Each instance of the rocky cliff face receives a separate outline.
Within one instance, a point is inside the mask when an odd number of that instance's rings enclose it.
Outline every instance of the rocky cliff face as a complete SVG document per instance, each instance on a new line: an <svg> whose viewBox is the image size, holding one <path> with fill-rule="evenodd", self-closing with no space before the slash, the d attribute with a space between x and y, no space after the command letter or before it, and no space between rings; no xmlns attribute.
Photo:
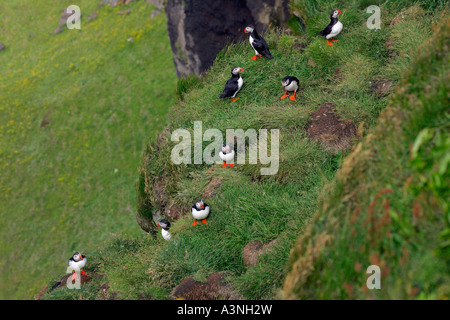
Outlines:
<svg viewBox="0 0 450 320"><path fill-rule="evenodd" d="M168 32L174 56L174 61L178 77L186 76L192 73L199 75L208 69L212 64L218 52L229 42L244 38L243 30L247 25L252 24L256 26L257 30L261 33L268 29L269 24L280 25L289 18L288 0L216 0L212 1L196 0L167 0L166 11L168 18Z"/></svg>

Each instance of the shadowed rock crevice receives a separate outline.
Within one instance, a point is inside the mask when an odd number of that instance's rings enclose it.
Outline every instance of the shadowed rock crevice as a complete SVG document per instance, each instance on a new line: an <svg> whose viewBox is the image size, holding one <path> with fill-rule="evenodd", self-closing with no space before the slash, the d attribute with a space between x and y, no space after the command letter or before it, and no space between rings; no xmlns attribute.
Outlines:
<svg viewBox="0 0 450 320"><path fill-rule="evenodd" d="M249 23L254 25L261 34L271 25L278 26L285 22L289 17L288 0L249 0L245 1L239 0L221 0L206 2L202 0L168 0L166 10L168 21L168 31L174 57L176 72L179 77L185 77L192 73L198 76L209 68L214 61L216 56L229 42L243 39L246 35L242 32Z"/></svg>

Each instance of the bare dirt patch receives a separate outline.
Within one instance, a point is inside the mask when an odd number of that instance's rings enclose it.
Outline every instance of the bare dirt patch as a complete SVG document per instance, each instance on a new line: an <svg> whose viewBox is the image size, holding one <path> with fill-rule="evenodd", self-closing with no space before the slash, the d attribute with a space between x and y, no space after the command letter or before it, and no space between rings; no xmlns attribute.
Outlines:
<svg viewBox="0 0 450 320"><path fill-rule="evenodd" d="M269 251L275 245L277 240L276 239L268 243L264 244L263 245L260 241L256 240L249 243L245 246L242 254L244 262L247 267L251 267L256 266L261 255L265 252Z"/></svg>
<svg viewBox="0 0 450 320"><path fill-rule="evenodd" d="M223 179L219 177L215 177L209 182L204 191L202 197L205 198L209 198L213 197L216 193L216 191L220 188L222 180Z"/></svg>
<svg viewBox="0 0 450 320"><path fill-rule="evenodd" d="M311 119L307 124L306 129L311 140L319 141L326 149L336 153L349 149L352 144L353 138L357 136L357 128L351 120L347 119L342 119L336 112L334 103L325 103L316 111L310 114Z"/></svg>
<svg viewBox="0 0 450 320"><path fill-rule="evenodd" d="M216 272L209 275L206 282L199 282L190 277L186 279L172 290L171 295L172 299L199 300L216 300L220 299L233 300L240 299L240 296L231 285L225 281L226 273Z"/></svg>

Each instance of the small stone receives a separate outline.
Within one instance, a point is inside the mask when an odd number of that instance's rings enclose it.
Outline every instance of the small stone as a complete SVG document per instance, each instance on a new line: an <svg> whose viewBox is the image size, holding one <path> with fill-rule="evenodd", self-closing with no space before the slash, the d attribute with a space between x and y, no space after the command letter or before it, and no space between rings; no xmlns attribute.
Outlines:
<svg viewBox="0 0 450 320"><path fill-rule="evenodd" d="M64 31L64 29L60 27L59 27L53 31L53 34L58 34Z"/></svg>
<svg viewBox="0 0 450 320"><path fill-rule="evenodd" d="M161 14L162 11L159 9L155 9L157 10L153 10L151 14L151 19L153 19L160 14Z"/></svg>
<svg viewBox="0 0 450 320"><path fill-rule="evenodd" d="M98 14L99 13L95 12L93 13L87 18L87 22L88 22L97 18Z"/></svg>
<svg viewBox="0 0 450 320"><path fill-rule="evenodd" d="M131 13L131 10L124 10L126 11L121 11L117 14L123 15L127 15Z"/></svg>

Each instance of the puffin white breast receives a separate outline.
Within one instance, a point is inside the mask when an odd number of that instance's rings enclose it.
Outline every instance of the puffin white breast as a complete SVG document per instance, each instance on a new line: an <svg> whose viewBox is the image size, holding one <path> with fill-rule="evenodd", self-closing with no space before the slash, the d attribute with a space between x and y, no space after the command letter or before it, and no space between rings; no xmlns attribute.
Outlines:
<svg viewBox="0 0 450 320"><path fill-rule="evenodd" d="M72 267L73 270L77 271L77 269L81 269L80 270L86 265L87 260L86 256L84 259L77 262L73 260L69 260L69 266Z"/></svg>
<svg viewBox="0 0 450 320"><path fill-rule="evenodd" d="M219 156L221 160L226 161L230 161L234 159L235 154L234 149L232 152L225 154L221 151L219 152Z"/></svg>
<svg viewBox="0 0 450 320"><path fill-rule="evenodd" d="M165 240L169 240L171 239L171 235L170 232L163 229L162 230L162 235Z"/></svg>
<svg viewBox="0 0 450 320"><path fill-rule="evenodd" d="M288 91L296 91L298 88L297 82L296 81L292 81L289 85L285 87L285 90Z"/></svg>
<svg viewBox="0 0 450 320"><path fill-rule="evenodd" d="M194 218L194 219L201 220L202 220L208 217L210 210L209 206L207 206L202 210L197 210L193 208L192 209L192 214Z"/></svg>
<svg viewBox="0 0 450 320"><path fill-rule="evenodd" d="M331 32L330 33L326 38L329 39L329 38L337 36L342 30L343 29L343 25L339 20L332 28Z"/></svg>

